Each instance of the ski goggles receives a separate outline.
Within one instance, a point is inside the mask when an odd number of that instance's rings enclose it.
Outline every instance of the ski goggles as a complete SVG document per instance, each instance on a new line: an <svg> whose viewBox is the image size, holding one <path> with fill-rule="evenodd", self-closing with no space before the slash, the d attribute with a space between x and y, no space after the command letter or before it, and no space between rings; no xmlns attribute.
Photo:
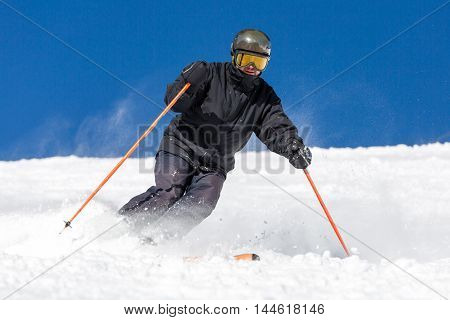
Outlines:
<svg viewBox="0 0 450 320"><path fill-rule="evenodd" d="M235 62L236 66L241 67L245 67L250 65L251 64L257 69L262 72L267 66L269 59L269 57L241 51L237 51L235 55Z"/></svg>

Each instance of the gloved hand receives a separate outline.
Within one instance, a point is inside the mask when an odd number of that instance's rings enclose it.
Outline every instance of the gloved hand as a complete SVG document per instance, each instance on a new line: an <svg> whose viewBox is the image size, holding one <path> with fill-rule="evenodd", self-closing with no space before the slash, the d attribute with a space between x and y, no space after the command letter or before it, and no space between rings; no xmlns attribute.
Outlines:
<svg viewBox="0 0 450 320"><path fill-rule="evenodd" d="M304 145L302 140L296 139L292 139L288 145L287 150L289 161L295 168L300 169L304 169L308 167L311 163L312 159L312 154L309 148Z"/></svg>
<svg viewBox="0 0 450 320"><path fill-rule="evenodd" d="M188 90L188 93L195 94L198 90L206 81L208 77L208 71L207 66L205 62L199 61L201 62L195 62L190 65L183 70L182 75L183 79L191 84L191 86Z"/></svg>

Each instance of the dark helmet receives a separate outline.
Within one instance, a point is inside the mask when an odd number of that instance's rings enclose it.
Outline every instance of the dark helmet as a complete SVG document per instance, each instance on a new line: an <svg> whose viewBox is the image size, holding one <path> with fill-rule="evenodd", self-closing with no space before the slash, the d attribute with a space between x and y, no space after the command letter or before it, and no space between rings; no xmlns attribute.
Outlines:
<svg viewBox="0 0 450 320"><path fill-rule="evenodd" d="M260 54L266 56L270 59L271 47L271 43L269 37L263 32L259 30L255 29L244 29L237 33L231 45L231 55L234 56L237 50L241 50L255 53Z"/></svg>

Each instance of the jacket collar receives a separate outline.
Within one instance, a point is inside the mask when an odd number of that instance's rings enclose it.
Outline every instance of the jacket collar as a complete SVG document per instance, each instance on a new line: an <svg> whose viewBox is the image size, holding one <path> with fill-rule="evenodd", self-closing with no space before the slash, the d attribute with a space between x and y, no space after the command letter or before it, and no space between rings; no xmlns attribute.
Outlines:
<svg viewBox="0 0 450 320"><path fill-rule="evenodd" d="M260 85L261 81L260 76L253 76L245 74L236 67L231 63L227 63L227 70L230 78L232 82L236 89L245 93L250 92L254 90Z"/></svg>

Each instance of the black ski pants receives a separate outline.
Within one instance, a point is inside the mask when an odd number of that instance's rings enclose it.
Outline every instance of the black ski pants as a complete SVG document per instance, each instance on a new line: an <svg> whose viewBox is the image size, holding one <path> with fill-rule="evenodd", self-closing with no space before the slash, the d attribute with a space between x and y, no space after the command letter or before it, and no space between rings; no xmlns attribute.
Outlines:
<svg viewBox="0 0 450 320"><path fill-rule="evenodd" d="M155 167L155 186L150 187L147 191L133 198L119 210L120 214L127 216L135 223L146 223L156 228L158 232L169 238L181 237L211 214L217 204L223 184L226 178L222 173L211 171L206 172L195 168L183 158L171 153L160 151L157 156Z"/></svg>

